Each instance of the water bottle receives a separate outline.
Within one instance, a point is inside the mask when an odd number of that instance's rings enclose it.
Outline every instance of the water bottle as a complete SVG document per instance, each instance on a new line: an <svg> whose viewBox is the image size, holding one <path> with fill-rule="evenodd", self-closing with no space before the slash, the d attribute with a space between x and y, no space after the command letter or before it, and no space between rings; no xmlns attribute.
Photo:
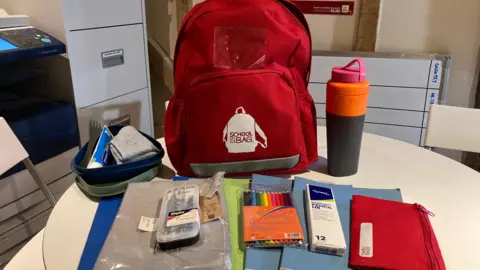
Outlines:
<svg viewBox="0 0 480 270"><path fill-rule="evenodd" d="M358 170L359 159L361 143L368 98L369 84L366 78L366 74L363 59L355 59L345 66L333 68L331 80L327 83L326 115L327 131L327 139L328 171L331 176L348 176L356 174ZM354 67L356 63L359 67Z"/></svg>

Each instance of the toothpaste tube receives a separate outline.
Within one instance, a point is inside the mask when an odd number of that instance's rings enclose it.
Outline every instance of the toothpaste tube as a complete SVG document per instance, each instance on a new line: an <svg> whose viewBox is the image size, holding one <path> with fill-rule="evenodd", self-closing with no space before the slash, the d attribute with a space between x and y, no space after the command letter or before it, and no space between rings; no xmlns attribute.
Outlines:
<svg viewBox="0 0 480 270"><path fill-rule="evenodd" d="M346 243L335 200L333 192L330 188L319 187L307 184L306 197L308 207L307 211L309 235L309 250L313 252L323 253L331 255L342 256L344 255L346 248Z"/></svg>
<svg viewBox="0 0 480 270"><path fill-rule="evenodd" d="M110 141L112 140L113 136L109 130L107 126L104 126L101 133L96 146L94 150L91 158L87 166L87 168L91 169L92 168L99 168L103 167L107 164L108 160L108 156L110 151L109 148Z"/></svg>

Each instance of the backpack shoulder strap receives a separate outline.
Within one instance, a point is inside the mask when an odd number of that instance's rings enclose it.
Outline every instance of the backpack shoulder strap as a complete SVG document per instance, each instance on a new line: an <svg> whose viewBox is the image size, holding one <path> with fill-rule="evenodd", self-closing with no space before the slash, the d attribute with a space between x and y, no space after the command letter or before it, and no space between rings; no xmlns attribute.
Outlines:
<svg viewBox="0 0 480 270"><path fill-rule="evenodd" d="M206 0L202 2L197 4L187 13L183 19L179 30L178 31L177 40L175 46L174 57L173 68L174 72L175 70L177 55L179 48L179 44L180 44L183 37L183 33L189 23L192 19L206 2L210 0Z"/></svg>
<svg viewBox="0 0 480 270"><path fill-rule="evenodd" d="M299 21L302 24L306 31L309 37L310 41L310 54L312 57L312 43L311 34L308 23L305 17L299 8L289 0L277 0L278 2L286 7ZM310 59L308 67L304 78L306 84L308 86L311 69L312 58L310 56Z"/></svg>

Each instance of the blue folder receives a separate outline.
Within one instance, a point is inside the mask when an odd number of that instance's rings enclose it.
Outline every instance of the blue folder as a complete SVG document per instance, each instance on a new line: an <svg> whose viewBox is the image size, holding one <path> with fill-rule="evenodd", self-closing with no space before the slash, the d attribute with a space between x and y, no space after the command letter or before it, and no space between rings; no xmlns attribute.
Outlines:
<svg viewBox="0 0 480 270"><path fill-rule="evenodd" d="M299 215L306 238L308 238L305 222L306 217L305 210L304 192L307 184L331 188L333 190L342 225L342 227L347 244L347 252L349 249L350 217L350 208L351 198L353 194L358 194L378 198L398 201L402 201L401 193L399 189L376 189L354 188L347 186L342 186L325 184L298 177L296 177L294 182L293 195L293 199ZM284 247L280 267L294 270L299 269L309 269L321 267L325 269L334 270L340 270L349 269L348 265L349 251L343 257L333 256L310 252L304 248Z"/></svg>
<svg viewBox="0 0 480 270"><path fill-rule="evenodd" d="M280 261L282 250L281 248L268 249L254 248L247 248L245 255L245 269L260 270L275 270L279 269ZM283 187L287 190L291 190L293 182L291 179L277 177L273 177L260 175L253 175L252 180L252 189L268 189L268 185L279 185Z"/></svg>

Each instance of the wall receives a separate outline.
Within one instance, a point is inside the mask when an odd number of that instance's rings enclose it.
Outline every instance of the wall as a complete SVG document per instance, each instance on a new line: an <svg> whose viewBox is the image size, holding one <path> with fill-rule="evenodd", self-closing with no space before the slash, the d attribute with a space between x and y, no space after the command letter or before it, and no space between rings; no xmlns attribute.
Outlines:
<svg viewBox="0 0 480 270"><path fill-rule="evenodd" d="M450 105L464 107L473 107L478 78L480 38L480 1L476 0L420 0L383 0L381 19L377 41L377 51L388 52L415 52L446 53L452 55L453 61L448 88L446 103ZM462 160L462 152L442 149L441 153L458 161Z"/></svg>
<svg viewBox="0 0 480 270"><path fill-rule="evenodd" d="M446 102L449 105L465 107L473 107L474 103L479 71L480 25L480 0L459 0L455 1L447 0L383 0L377 40L377 52L445 53L451 55L453 60ZM314 49L329 50L350 50L354 44L355 25L359 19L352 17L306 15L312 31ZM442 153L457 160L461 160L462 153L458 151L441 150Z"/></svg>
<svg viewBox="0 0 480 270"><path fill-rule="evenodd" d="M312 35L312 46L313 50L351 51L355 42L356 32L356 24L358 20L358 14L359 0L355 0L354 16L343 16L321 15L305 15Z"/></svg>
<svg viewBox="0 0 480 270"><path fill-rule="evenodd" d="M379 30L377 38L377 51L381 52L444 53L450 54L453 58L453 63L448 91L447 104L456 106L471 107L474 103L479 60L478 55L480 44L480 0L459 0L455 1L447 0L383 0ZM358 9L353 16L306 15L312 34L313 50L330 50L339 51L352 50L355 40ZM359 5L357 0L356 9Z"/></svg>
<svg viewBox="0 0 480 270"><path fill-rule="evenodd" d="M455 1L447 0L383 0L379 33L377 43L377 51L388 52L419 52L450 53L453 57L453 64L449 87L448 104L459 106L473 106L477 61L477 52L480 45L480 0L459 0ZM351 50L355 40L357 16L359 11L355 10L355 16L306 15L312 34L313 50L331 50L340 51ZM30 16L31 24L40 29L45 30L61 40L65 40L61 7L61 0L0 0L0 7L4 8L11 14L26 14ZM174 42L171 37L175 34L169 24L178 24L175 16L176 0L150 0L146 3L162 5L154 8L158 11L164 9L166 13L161 16L156 13L156 21L150 25L163 26L168 28L150 29L167 33L166 40L161 40L168 53L173 54L172 46ZM360 6L356 0L356 9ZM194 0L193 5L200 1ZM163 35L158 33L158 37Z"/></svg>
<svg viewBox="0 0 480 270"><path fill-rule="evenodd" d="M149 39L155 40L163 49L170 58L173 58L174 51L177 34L177 6L174 0L145 0L146 6L147 31Z"/></svg>
<svg viewBox="0 0 480 270"><path fill-rule="evenodd" d="M41 30L47 32L55 37L65 43L65 34L62 13L61 0L0 0L0 7L6 10L11 15L28 15L30 18L30 24Z"/></svg>
<svg viewBox="0 0 480 270"><path fill-rule="evenodd" d="M358 19L356 15L360 0L356 0L354 16L328 16L306 15L307 20L311 29L313 50L333 50L340 51L351 50L355 39L356 31L355 26ZM146 0L147 14L147 23L148 31L170 56L173 57L173 51L176 39L177 29L181 22L183 13L176 10L182 8L182 4L191 7L202 1L200 0Z"/></svg>
<svg viewBox="0 0 480 270"><path fill-rule="evenodd" d="M421 0L383 0L380 29L377 41L377 51L390 52L415 52L448 53L453 57L453 63L447 97L447 104L457 106L469 107L473 106L477 79L478 52L480 45L480 1L476 0Z"/></svg>

